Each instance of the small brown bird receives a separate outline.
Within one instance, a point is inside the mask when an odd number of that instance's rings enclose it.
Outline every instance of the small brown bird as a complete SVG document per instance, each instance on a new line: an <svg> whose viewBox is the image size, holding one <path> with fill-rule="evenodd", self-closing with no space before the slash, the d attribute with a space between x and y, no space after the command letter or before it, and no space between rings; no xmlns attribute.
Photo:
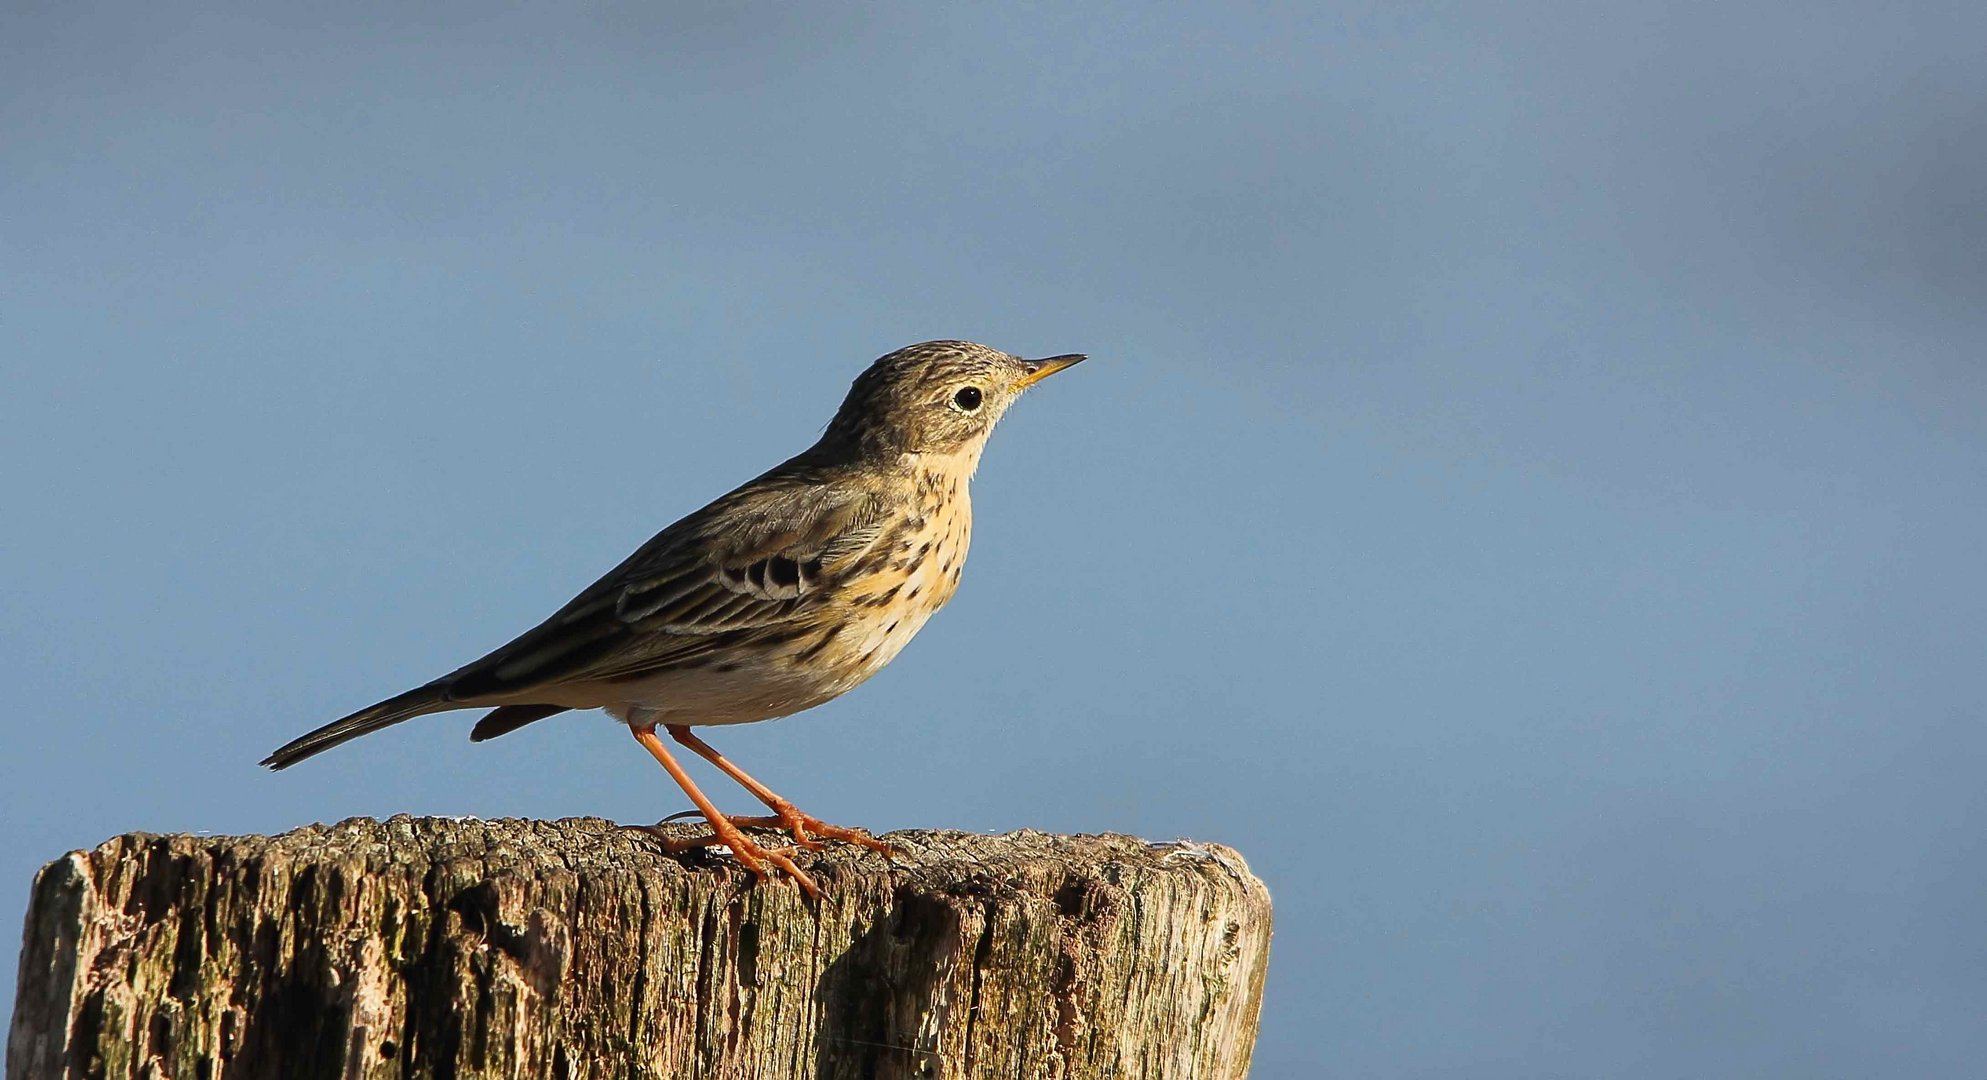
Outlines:
<svg viewBox="0 0 1987 1080"><path fill-rule="evenodd" d="M966 341L931 341L885 354L860 375L822 437L809 449L670 526L534 629L453 673L302 735L261 762L278 770L354 738L423 714L496 705L471 730L478 742L566 710L600 708L624 723L686 793L712 827L707 837L664 841L672 852L721 843L760 878L777 865L814 896L819 889L783 850L762 847L739 827L783 827L803 848L819 848L816 837L849 841L888 853L887 846L863 833L805 815L693 734L691 727L745 723L791 715L842 695L884 667L955 592L967 552L972 521L968 487L993 426L1025 388L1084 359L1074 354L1029 361ZM772 817L720 814L655 735L657 727L737 781L773 811Z"/></svg>

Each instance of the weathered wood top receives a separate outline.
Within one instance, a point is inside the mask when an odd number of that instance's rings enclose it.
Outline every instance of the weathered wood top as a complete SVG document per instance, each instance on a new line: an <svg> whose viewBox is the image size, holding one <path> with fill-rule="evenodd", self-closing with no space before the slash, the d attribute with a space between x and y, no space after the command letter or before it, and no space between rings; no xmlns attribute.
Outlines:
<svg viewBox="0 0 1987 1080"><path fill-rule="evenodd" d="M8 1057L8 1077L645 1077L649 1076L1242 1077L1253 1043L1270 938L1270 897L1236 852L1215 844L1146 842L1132 837L908 831L886 837L902 853L894 863L850 845L797 856L827 894L817 905L788 883L757 883L722 854L663 855L651 838L598 819L480 821L398 817L308 827L274 837L126 835L51 863L35 881Z"/></svg>

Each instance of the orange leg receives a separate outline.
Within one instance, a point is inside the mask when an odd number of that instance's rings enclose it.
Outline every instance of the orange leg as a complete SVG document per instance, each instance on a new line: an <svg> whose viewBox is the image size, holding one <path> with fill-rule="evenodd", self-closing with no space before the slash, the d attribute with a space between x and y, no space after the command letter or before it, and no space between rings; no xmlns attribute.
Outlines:
<svg viewBox="0 0 1987 1080"><path fill-rule="evenodd" d="M652 754L689 797L710 824L713 835L695 840L662 839L666 850L677 852L714 844L722 844L730 849L741 864L762 880L768 875L766 864L770 863L789 874L807 894L818 899L822 895L815 882L782 851L766 849L745 836L732 821L719 812L656 737L653 725L631 726L633 737Z"/></svg>
<svg viewBox="0 0 1987 1080"><path fill-rule="evenodd" d="M803 812L745 772L691 732L689 726L665 725L671 737L711 763L744 787L774 812L774 818L735 816L729 819L734 824L749 827L780 827L790 830L799 846L816 851L822 846L809 835L855 843L888 856L894 853L889 846L860 830L828 824Z"/></svg>

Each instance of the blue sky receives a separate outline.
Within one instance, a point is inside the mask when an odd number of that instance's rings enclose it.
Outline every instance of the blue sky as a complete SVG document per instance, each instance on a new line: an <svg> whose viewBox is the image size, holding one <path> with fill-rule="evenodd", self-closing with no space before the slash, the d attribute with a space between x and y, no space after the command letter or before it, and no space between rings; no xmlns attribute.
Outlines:
<svg viewBox="0 0 1987 1080"><path fill-rule="evenodd" d="M716 744L815 814L865 826L1119 831L1233 843L1273 888L1279 920L1256 1076L1972 1076L1987 1053L1987 809L1981 647L1987 636L1987 207L1987 17L1970 5L1195 5L352 7L17 7L0 17L0 397L0 676L7 688L0 925L17 925L35 866L124 830L267 831L362 813L657 817L686 805L653 763L598 714L563 717L472 747L467 714L417 720L275 777L253 763L289 736L454 667L536 621L662 525L810 442L867 360L912 340L964 336L1030 356L1084 350L1094 361L1033 393L1003 424L975 486L977 537L962 592L889 670L853 695L795 719L716 733Z"/></svg>

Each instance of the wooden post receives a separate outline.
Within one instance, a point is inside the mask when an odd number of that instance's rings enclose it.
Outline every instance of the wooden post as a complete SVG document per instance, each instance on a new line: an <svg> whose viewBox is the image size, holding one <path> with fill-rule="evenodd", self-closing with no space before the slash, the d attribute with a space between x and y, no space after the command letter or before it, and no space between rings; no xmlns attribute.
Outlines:
<svg viewBox="0 0 1987 1080"><path fill-rule="evenodd" d="M401 818L309 827L275 837L123 836L48 864L35 880L7 1058L9 1079L247 1080L254 1078L650 1077L1241 1078L1249 1066L1270 942L1270 898L1236 852L1214 844L1145 842L1131 837L902 831L887 838L902 852L896 864L842 844L804 860L827 896L816 905L787 883L759 884L721 855L665 856L650 837L593 818L546 822Z"/></svg>

